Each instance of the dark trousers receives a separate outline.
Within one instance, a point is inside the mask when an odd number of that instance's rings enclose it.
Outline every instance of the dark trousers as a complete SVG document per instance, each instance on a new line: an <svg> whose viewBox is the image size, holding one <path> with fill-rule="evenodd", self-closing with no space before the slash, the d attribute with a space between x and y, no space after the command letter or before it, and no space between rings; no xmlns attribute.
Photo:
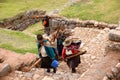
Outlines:
<svg viewBox="0 0 120 80"><path fill-rule="evenodd" d="M53 68L51 65L52 61L53 60L49 58L51 57L43 57L41 60L41 68Z"/></svg>
<svg viewBox="0 0 120 80"><path fill-rule="evenodd" d="M50 27L44 27L45 31L45 32L49 37L50 33Z"/></svg>
<svg viewBox="0 0 120 80"><path fill-rule="evenodd" d="M59 56L62 56L62 53L63 45L57 45L57 48Z"/></svg>

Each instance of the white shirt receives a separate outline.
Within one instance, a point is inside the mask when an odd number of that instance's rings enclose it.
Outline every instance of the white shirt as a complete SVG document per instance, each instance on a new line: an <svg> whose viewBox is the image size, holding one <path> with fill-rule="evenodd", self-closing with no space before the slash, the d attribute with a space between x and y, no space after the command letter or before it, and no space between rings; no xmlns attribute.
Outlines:
<svg viewBox="0 0 120 80"><path fill-rule="evenodd" d="M45 46L41 46L40 52L42 56L43 57L47 57L47 54L44 47Z"/></svg>

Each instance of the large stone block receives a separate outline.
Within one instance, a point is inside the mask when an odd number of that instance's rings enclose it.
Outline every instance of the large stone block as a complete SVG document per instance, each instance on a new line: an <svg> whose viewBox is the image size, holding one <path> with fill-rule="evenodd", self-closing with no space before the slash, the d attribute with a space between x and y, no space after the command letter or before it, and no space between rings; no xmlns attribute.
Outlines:
<svg viewBox="0 0 120 80"><path fill-rule="evenodd" d="M120 30L111 30L109 33L109 40L117 42L120 42Z"/></svg>
<svg viewBox="0 0 120 80"><path fill-rule="evenodd" d="M111 50L114 51L120 51L120 43L116 42L111 42L108 44L107 45L105 49L107 51Z"/></svg>
<svg viewBox="0 0 120 80"><path fill-rule="evenodd" d="M10 73L11 69L11 66L9 64L5 64L1 70L0 71L0 77L4 76Z"/></svg>

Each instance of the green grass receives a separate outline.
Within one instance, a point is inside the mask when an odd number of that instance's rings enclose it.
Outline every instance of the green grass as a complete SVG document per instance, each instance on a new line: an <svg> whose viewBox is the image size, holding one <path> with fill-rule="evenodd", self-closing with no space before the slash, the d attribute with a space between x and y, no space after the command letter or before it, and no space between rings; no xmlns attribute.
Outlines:
<svg viewBox="0 0 120 80"><path fill-rule="evenodd" d="M26 33L37 35L38 34L43 34L44 32L43 28L45 27L43 27L41 22L39 22L29 27L25 30L23 31Z"/></svg>
<svg viewBox="0 0 120 80"><path fill-rule="evenodd" d="M29 27L25 30L23 32L7 30L5 29L0 29L0 48L3 48L14 51L18 53L23 53L23 54L27 52L36 53L37 53L36 43L35 36L37 34L43 34L43 30L40 30L44 28L43 27L40 22L36 24ZM68 0L58 0L60 1L52 0L0 0L0 21L4 19L12 17L22 12L24 12L30 10L36 9L41 10L46 10L47 12L47 13L53 10L63 8L63 5L67 3ZM33 37L30 36L34 35L33 36Z"/></svg>
<svg viewBox="0 0 120 80"><path fill-rule="evenodd" d="M71 18L78 18L84 20L94 20L103 21L109 23L118 23L118 22L120 19L120 0L92 0L88 1L82 1L71 6L65 9L61 12L61 15Z"/></svg>
<svg viewBox="0 0 120 80"><path fill-rule="evenodd" d="M81 2L79 2L65 9L61 12L61 15L65 16L69 18L77 18L85 20L94 20L103 21L109 23L118 23L118 22L120 19L120 0L85 0L81 0ZM27 52L33 53L37 53L36 43L35 36L37 34L43 34L43 27L41 24L41 22L38 23L29 27L25 30L22 32L9 30L3 29L0 28L0 48L3 48L14 51L18 53L22 53L24 54ZM51 10L63 8L63 5L67 3L68 0L58 0L60 1L52 0L0 0L0 20L2 20L6 18L12 17L18 14L19 13L30 10L34 9L45 10L48 12L52 11ZM26 34L27 33L29 34Z"/></svg>
<svg viewBox="0 0 120 80"><path fill-rule="evenodd" d="M60 1L52 0L0 0L0 20L4 20L3 19L11 17L17 15L18 13L34 9L45 10L48 12L55 9L59 9L62 8L65 3L67 3L68 0L58 0Z"/></svg>
<svg viewBox="0 0 120 80"><path fill-rule="evenodd" d="M1 43L0 48L2 48L13 51L17 53L19 53L24 54L28 52L37 54L38 53L36 48L30 49L22 49L14 47L10 44L2 44Z"/></svg>
<svg viewBox="0 0 120 80"><path fill-rule="evenodd" d="M33 53L37 53L36 41L35 37L32 37L28 35L25 35L25 34L21 32L8 30L4 29L0 29L0 37L1 35L0 42L0 48L4 48L10 50L20 53L24 53L23 54L27 52Z"/></svg>

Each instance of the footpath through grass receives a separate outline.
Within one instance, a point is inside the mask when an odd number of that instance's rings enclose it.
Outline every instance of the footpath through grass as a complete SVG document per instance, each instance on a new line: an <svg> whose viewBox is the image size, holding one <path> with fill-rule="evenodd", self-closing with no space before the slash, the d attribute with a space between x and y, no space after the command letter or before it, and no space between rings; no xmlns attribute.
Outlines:
<svg viewBox="0 0 120 80"><path fill-rule="evenodd" d="M120 19L120 0L81 0L81 2L75 4L65 9L63 9L65 10L61 12L62 15L70 18L78 18L84 20L94 20L110 23L118 23L118 22Z"/></svg>

